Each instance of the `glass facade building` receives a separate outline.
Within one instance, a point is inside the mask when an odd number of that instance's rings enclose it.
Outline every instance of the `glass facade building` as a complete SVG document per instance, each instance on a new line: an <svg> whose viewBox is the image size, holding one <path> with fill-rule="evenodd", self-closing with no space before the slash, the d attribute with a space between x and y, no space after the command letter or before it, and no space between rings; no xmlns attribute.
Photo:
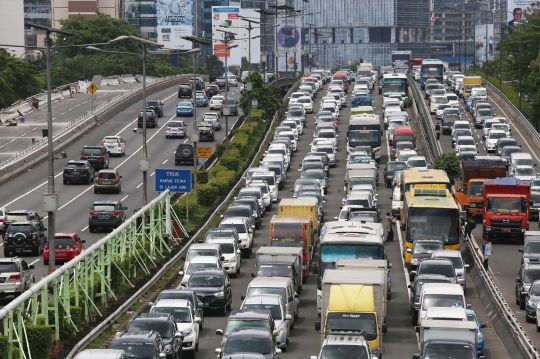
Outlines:
<svg viewBox="0 0 540 359"><path fill-rule="evenodd" d="M145 36L154 41L157 39L157 22L155 0L125 0L124 2L125 20L132 25L136 27L141 35Z"/></svg>

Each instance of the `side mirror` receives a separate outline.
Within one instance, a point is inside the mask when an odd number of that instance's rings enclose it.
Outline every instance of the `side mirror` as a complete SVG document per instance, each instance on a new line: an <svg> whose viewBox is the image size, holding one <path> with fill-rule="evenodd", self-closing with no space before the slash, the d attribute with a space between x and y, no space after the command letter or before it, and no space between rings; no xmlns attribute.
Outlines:
<svg viewBox="0 0 540 359"><path fill-rule="evenodd" d="M524 253L523 248L519 248L518 251L518 252L523 253L523 251Z"/></svg>
<svg viewBox="0 0 540 359"><path fill-rule="evenodd" d="M202 319L199 317L195 317L194 322L197 323L201 323Z"/></svg>
<svg viewBox="0 0 540 359"><path fill-rule="evenodd" d="M255 278L255 273L252 272L251 275L252 278Z"/></svg>
<svg viewBox="0 0 540 359"><path fill-rule="evenodd" d="M81 243L86 243L86 240L82 240Z"/></svg>
<svg viewBox="0 0 540 359"><path fill-rule="evenodd" d="M276 347L275 351L278 355L282 353L282 350L281 349Z"/></svg>
<svg viewBox="0 0 540 359"><path fill-rule="evenodd" d="M312 274L316 275L317 273L318 275L318 268L316 264L313 264L311 270Z"/></svg>
<svg viewBox="0 0 540 359"><path fill-rule="evenodd" d="M412 359L420 359L420 355L418 353L414 353L412 357Z"/></svg>
<svg viewBox="0 0 540 359"><path fill-rule="evenodd" d="M294 297L293 296L289 296L288 298L288 302L292 302L294 299Z"/></svg>
<svg viewBox="0 0 540 359"><path fill-rule="evenodd" d="M290 314L286 314L285 316L285 320L290 320L288 321L292 320L292 316Z"/></svg>
<svg viewBox="0 0 540 359"><path fill-rule="evenodd" d="M222 337L223 333L223 330L221 329L217 329L215 332L216 335L221 335Z"/></svg>
<svg viewBox="0 0 540 359"><path fill-rule="evenodd" d="M237 254L241 254L241 250L237 250Z"/></svg>
<svg viewBox="0 0 540 359"><path fill-rule="evenodd" d="M222 351L221 348L216 348L215 351L216 354L221 354Z"/></svg>
<svg viewBox="0 0 540 359"><path fill-rule="evenodd" d="M320 331L321 326L321 322L320 321L316 321L314 324L315 329L316 331Z"/></svg>
<svg viewBox="0 0 540 359"><path fill-rule="evenodd" d="M181 276L183 276L184 275L184 271L179 271L179 273L177 273Z"/></svg>
<svg viewBox="0 0 540 359"><path fill-rule="evenodd" d="M159 353L159 358L162 359L166 359L166 354L164 353Z"/></svg>
<svg viewBox="0 0 540 359"><path fill-rule="evenodd" d="M225 259L224 255L223 257L222 255L220 258L220 261L224 261Z"/></svg>
<svg viewBox="0 0 540 359"><path fill-rule="evenodd" d="M245 295L241 295L241 300L245 300L246 296Z"/></svg>
<svg viewBox="0 0 540 359"><path fill-rule="evenodd" d="M487 324L483 322L481 323L480 324L480 328L486 328L487 326Z"/></svg>

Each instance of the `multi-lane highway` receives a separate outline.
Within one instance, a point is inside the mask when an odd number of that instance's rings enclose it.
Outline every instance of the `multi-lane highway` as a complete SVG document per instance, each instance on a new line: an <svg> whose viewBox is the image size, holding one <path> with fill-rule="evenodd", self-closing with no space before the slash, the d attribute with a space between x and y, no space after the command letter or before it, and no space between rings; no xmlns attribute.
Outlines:
<svg viewBox="0 0 540 359"><path fill-rule="evenodd" d="M384 358L391 359L409 358L418 351L416 334L412 326L409 311L407 281L403 267L399 241L395 235L395 241L386 243L388 258L393 265L391 270L392 280L392 299L387 306L388 332L384 338ZM295 329L291 332L290 343L286 352L280 354L280 359L307 359L312 355L318 355L320 348L320 335L314 329L314 322L319 319L316 313L316 277L310 274L300 296L300 318L295 324ZM339 214L341 200L344 196L343 183L347 154L345 144L345 134L350 114L350 108L343 108L340 113L340 117L337 159L337 167L330 170L324 217L329 221ZM486 343L486 355L490 358L510 358L501 341L497 336L481 303L470 278L468 278L467 295L480 320L489 324L484 331ZM307 126L298 143L298 150L292 159L286 187L279 194L280 198L291 197L291 189L295 180L299 178L298 167L306 153L309 152L314 130L314 115L308 115ZM227 321L227 317L208 315L205 319L205 329L201 332L200 348L196 358L206 358L213 357L215 348L220 347L221 337L214 334L216 329L224 329ZM250 273L255 270L255 260L253 255L251 259L242 259L242 270L237 279L232 279L233 299L232 309L238 309L241 304L241 295L245 293L248 283L252 280ZM261 228L256 231L254 239L254 251L268 241L269 222L272 216L277 213L277 205L273 209L265 214ZM380 210L383 214L391 208L390 189L384 188L381 180L377 189ZM389 148L385 133L380 166L381 171L388 158ZM381 106L382 98L375 89L373 97L377 113L382 114ZM318 101L324 95L319 93L315 106L315 114L319 108ZM418 147L420 155L424 153L420 140ZM416 123L413 127L418 137L420 134Z"/></svg>
<svg viewBox="0 0 540 359"><path fill-rule="evenodd" d="M128 209L127 213L130 217L142 204L142 174L139 170L139 159L142 147L142 135L133 132L137 125L137 115L142 103L139 101L86 134L66 148L67 159L55 161L54 170L56 188L59 194L60 204L56 221L56 232L77 232L85 242L87 247L106 235L106 232L89 233L87 226L90 207L95 200L104 199L120 200ZM61 182L64 165L71 159L79 159L83 145L99 145L106 135L121 135L126 142L126 155L122 157L110 157L110 168L117 169L122 178L122 192L118 194L94 194L93 185L71 184L65 185ZM164 116L159 119L157 128L149 128L147 136L148 152L151 163L148 186L149 199L156 197L153 175L156 168L174 168L174 153L179 143L190 141L186 139L165 139L165 124L170 120L176 118L176 107L180 99L177 98L177 86L173 86L149 95L148 99L161 99L164 103ZM34 210L44 217L48 214L41 212L42 193L47 190L47 163L41 163L25 173L3 184L0 189L0 207L6 207L10 210ZM35 265L34 275L38 280L49 272L41 257L23 255L27 262ZM213 146L225 138L225 123L223 129L217 132L216 142L208 144ZM197 120L199 123L204 112L211 112L208 107L197 107ZM182 117L188 126L188 135L193 129L194 117ZM235 88L228 93L237 100L240 96L239 89ZM229 116L229 127L237 120L238 116ZM4 254L0 246L0 256ZM5 299L0 304L5 304Z"/></svg>
<svg viewBox="0 0 540 359"><path fill-rule="evenodd" d="M519 305L515 304L515 280L520 268L520 262L523 255L517 251L523 246L512 240L506 241L498 241L493 244L492 256L489 261L489 267L494 277L506 300L529 336L534 346L540 347L540 335L536 332L535 323L526 323L525 318L525 312L519 309ZM462 99L460 99L460 108L463 114L462 117L470 122L473 134L477 142L477 148L481 156L489 155L485 149L485 144L482 138L482 133L483 129L476 129L473 124L472 116L466 109ZM534 151L534 147L530 145L517 127L512 125L511 128L511 136L517 140L523 151L531 154L535 163L540 163L540 158L538 153ZM509 119L511 123L518 120L513 118L511 113L506 113L491 97L487 97L494 109L494 113ZM444 154L455 150L451 146L451 136L441 134L439 144ZM473 236L480 248L482 245L482 223L478 221L476 229L473 232ZM538 222L531 222L530 227L531 230L538 230ZM436 125L436 120L434 115L432 115L432 124Z"/></svg>

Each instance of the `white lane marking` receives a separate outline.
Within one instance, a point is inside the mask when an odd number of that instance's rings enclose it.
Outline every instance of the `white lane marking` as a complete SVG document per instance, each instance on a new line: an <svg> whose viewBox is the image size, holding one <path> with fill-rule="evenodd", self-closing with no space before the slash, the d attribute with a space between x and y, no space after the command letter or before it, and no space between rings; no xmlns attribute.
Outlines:
<svg viewBox="0 0 540 359"><path fill-rule="evenodd" d="M39 258L34 261L28 264L32 265L41 260L41 258Z"/></svg>
<svg viewBox="0 0 540 359"><path fill-rule="evenodd" d="M0 246L3 246L3 243L0 243Z"/></svg>
<svg viewBox="0 0 540 359"><path fill-rule="evenodd" d="M141 187L143 183L141 183L136 187L137 189Z"/></svg>
<svg viewBox="0 0 540 359"><path fill-rule="evenodd" d="M187 138L183 143L185 143L189 140ZM175 152L176 154L176 151Z"/></svg>
<svg viewBox="0 0 540 359"><path fill-rule="evenodd" d="M168 163L168 159L167 159L161 164L165 164L167 161Z"/></svg>
<svg viewBox="0 0 540 359"><path fill-rule="evenodd" d="M127 195L120 200L123 201L130 195Z"/></svg>
<svg viewBox="0 0 540 359"><path fill-rule="evenodd" d="M154 170L154 172L149 176L154 176L155 172Z"/></svg>
<svg viewBox="0 0 540 359"><path fill-rule="evenodd" d="M89 226L88 225L82 229L81 232L86 230Z"/></svg>

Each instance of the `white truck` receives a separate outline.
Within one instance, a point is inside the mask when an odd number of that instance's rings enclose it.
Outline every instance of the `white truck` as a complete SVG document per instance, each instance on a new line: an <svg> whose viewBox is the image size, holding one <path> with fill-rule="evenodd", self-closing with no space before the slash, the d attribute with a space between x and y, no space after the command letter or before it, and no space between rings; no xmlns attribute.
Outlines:
<svg viewBox="0 0 540 359"><path fill-rule="evenodd" d="M387 275L387 300L391 300L391 282L390 269L392 268L392 264L388 260L359 259L341 258L336 261L336 270L355 270L360 271L373 270L377 270L384 271Z"/></svg>
<svg viewBox="0 0 540 359"><path fill-rule="evenodd" d="M362 63L357 66L357 72L356 74L357 78L364 77L371 77L372 75L372 71L373 67L371 63Z"/></svg>
<svg viewBox="0 0 540 359"><path fill-rule="evenodd" d="M297 247L273 247L261 246L256 253L256 265L257 273L253 273L251 277L260 276L271 276L268 274L264 274L265 271L273 271L278 274L280 272L284 273L291 270L293 274L293 278L292 278L296 292L300 293L302 289L302 266L303 248Z"/></svg>
<svg viewBox="0 0 540 359"><path fill-rule="evenodd" d="M424 321L421 326L416 327L416 332L419 333L419 348L420 352L413 354L413 359L423 359L441 357L445 358L449 357L454 358L476 358L477 351L478 329L476 321L433 320L431 321ZM479 356L478 359L485 359L485 356Z"/></svg>

